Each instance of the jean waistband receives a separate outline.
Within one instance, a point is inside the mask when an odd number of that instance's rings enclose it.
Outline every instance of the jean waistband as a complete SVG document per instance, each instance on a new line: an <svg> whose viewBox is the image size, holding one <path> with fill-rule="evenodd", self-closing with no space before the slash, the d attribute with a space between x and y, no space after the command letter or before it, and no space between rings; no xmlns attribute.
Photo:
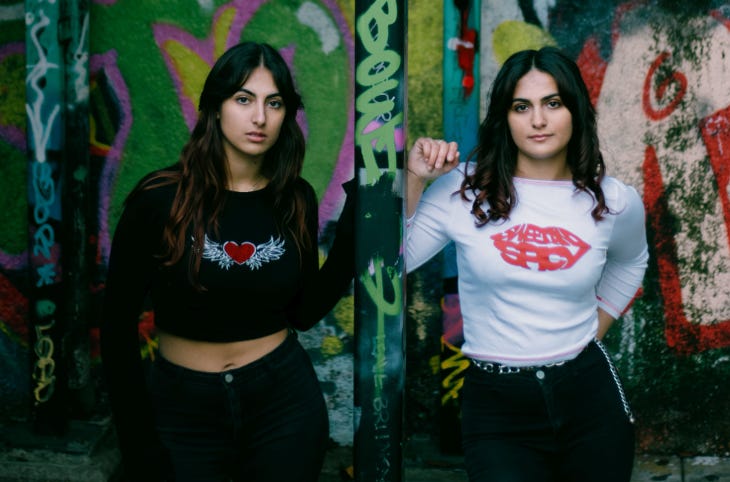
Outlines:
<svg viewBox="0 0 730 482"><path fill-rule="evenodd" d="M288 333L286 338L275 348L270 352L258 359L243 366L219 372L205 372L192 369L178 365L170 361L159 355L154 362L155 368L169 374L173 374L202 381L211 381L219 379L227 374L233 375L237 377L258 370L263 365L279 362L288 356L291 352L292 347L296 345L297 341L297 337L295 333Z"/></svg>
<svg viewBox="0 0 730 482"><path fill-rule="evenodd" d="M589 348L596 343L592 340L574 359L567 360L540 365L530 366L512 366L470 358L470 362L479 369L487 373L491 373L503 375L506 374L514 374L524 372L535 372L541 370L556 368L566 365L575 361L589 350Z"/></svg>

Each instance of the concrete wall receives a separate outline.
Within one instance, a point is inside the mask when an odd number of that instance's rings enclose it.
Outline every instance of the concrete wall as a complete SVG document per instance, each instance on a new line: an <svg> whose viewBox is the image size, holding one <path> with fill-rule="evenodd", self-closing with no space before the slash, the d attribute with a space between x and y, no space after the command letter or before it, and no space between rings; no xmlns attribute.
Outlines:
<svg viewBox="0 0 730 482"><path fill-rule="evenodd" d="M644 197L652 259L640 298L609 333L608 344L615 354L638 419L641 450L658 452L724 454L730 452L730 282L730 157L730 81L730 7L718 2L646 2L534 0L483 0L479 34L481 90L485 92L500 63L512 50L549 43L559 45L579 62L599 112L600 133L610 172L634 185ZM155 2L98 0L91 3L91 127L95 262L91 309L98 310L110 240L124 195L145 172L174 162L194 119L196 94L215 55L240 39L264 40L280 48L291 64L306 103L305 125L309 144L305 173L320 195L324 257L328 244L328 221L336 218L343 199L339 184L352 174L353 0L170 0ZM23 1L0 4L0 339L0 404L6 417L28 416L32 386L28 324L27 225ZM439 346L442 312L441 258L408 276L408 366L406 430L438 432L440 404ZM441 2L410 0L408 137L441 135L441 63L443 47ZM302 337L317 367L329 403L333 440L344 445L352 439L352 297L347 297L323 322ZM148 314L140 346L146 357L154 356L154 334ZM98 362L96 327L91 326L92 356Z"/></svg>

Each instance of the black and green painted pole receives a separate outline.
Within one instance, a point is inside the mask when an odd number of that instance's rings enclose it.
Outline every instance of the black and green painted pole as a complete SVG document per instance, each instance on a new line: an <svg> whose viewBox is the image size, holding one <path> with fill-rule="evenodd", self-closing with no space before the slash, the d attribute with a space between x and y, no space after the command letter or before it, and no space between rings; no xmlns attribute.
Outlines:
<svg viewBox="0 0 730 482"><path fill-rule="evenodd" d="M91 352L89 336L90 322L90 310L89 273L94 254L89 243L88 220L91 213L89 177L90 170L89 83L89 37L90 29L89 0L64 0L62 4L60 37L64 55L64 141L62 163L64 194L62 202L63 236L61 241L64 247L62 263L65 300L66 329L64 330L65 348L64 368L67 373L68 388L76 411L89 412L94 402L91 374Z"/></svg>
<svg viewBox="0 0 730 482"><path fill-rule="evenodd" d="M63 410L66 405L65 376L60 361L64 324L64 297L61 266L62 208L62 151L64 142L63 111L64 60L59 34L60 3L37 0L26 0L26 100L28 159L29 250L30 256L29 263L31 286L30 299L32 386L33 414L38 431L56 433L64 431L67 419Z"/></svg>
<svg viewBox="0 0 730 482"><path fill-rule="evenodd" d="M407 2L403 0L383 0L367 1L355 0L355 93L356 125L355 170L358 185L356 219L355 334L355 480L371 482L403 480L402 436L405 375L404 295L403 214L405 139Z"/></svg>
<svg viewBox="0 0 730 482"><path fill-rule="evenodd" d="M28 162L29 252L31 359L31 395L35 427L39 432L59 434L65 432L69 419L69 373L78 381L78 364L68 357L78 350L77 342L88 337L88 330L78 329L76 315L86 311L77 294L87 289L82 283L80 273L84 271L84 260L74 254L84 251L86 216L85 199L84 166L88 164L88 4L79 0L52 1L44 0L26 0L26 99Z"/></svg>

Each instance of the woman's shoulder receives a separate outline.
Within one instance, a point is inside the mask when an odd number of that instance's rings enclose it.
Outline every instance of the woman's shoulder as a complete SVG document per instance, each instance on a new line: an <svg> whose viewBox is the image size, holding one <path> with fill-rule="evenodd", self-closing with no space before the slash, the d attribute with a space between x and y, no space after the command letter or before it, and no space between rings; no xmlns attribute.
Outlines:
<svg viewBox="0 0 730 482"><path fill-rule="evenodd" d="M634 187L613 176L606 176L601 180L601 185L607 205L613 210L622 211L628 205L642 203L641 198Z"/></svg>
<svg viewBox="0 0 730 482"><path fill-rule="evenodd" d="M144 207L154 207L163 204L171 203L177 190L180 179L181 170L178 164L152 171L141 178L136 185L127 198L126 203Z"/></svg>
<svg viewBox="0 0 730 482"><path fill-rule="evenodd" d="M460 164L447 173L442 175L433 181L425 190L422 199L426 202L435 202L439 203L443 202L447 199L451 199L453 195L459 191L464 180L468 167L465 162Z"/></svg>
<svg viewBox="0 0 730 482"><path fill-rule="evenodd" d="M295 190L303 194L306 200L309 202L317 200L316 193L312 185L304 178L300 176L295 179L293 186Z"/></svg>
<svg viewBox="0 0 730 482"><path fill-rule="evenodd" d="M441 189L445 189L453 191L459 189L466 176L473 171L473 167L464 162L462 162L452 170L436 179L432 184L431 187Z"/></svg>
<svg viewBox="0 0 730 482"><path fill-rule="evenodd" d="M299 176L299 177L295 178L294 183L295 188L314 192L314 189L310 182L308 181L303 177Z"/></svg>

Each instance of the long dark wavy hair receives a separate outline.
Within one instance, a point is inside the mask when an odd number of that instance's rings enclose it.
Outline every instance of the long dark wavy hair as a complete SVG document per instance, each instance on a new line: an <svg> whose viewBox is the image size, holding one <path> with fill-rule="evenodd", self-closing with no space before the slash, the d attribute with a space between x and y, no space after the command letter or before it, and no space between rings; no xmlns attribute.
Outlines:
<svg viewBox="0 0 730 482"><path fill-rule="evenodd" d="M184 256L187 235L192 232L193 242L189 273L191 280L196 287L201 288L198 278L205 233L218 230L218 219L227 195L229 172L223 145L223 136L218 118L221 105L239 89L257 67L262 66L270 71L285 106L285 115L278 140L265 154L260 173L270 180L267 188L272 196L279 229L290 234L300 252L314 249L306 224L306 199L302 184L297 182L302 170L305 148L304 136L296 120L297 111L303 108L301 97L296 89L289 69L281 55L272 47L266 43L244 42L232 47L220 56L207 76L200 98L198 118L188 141L182 150L176 169L161 171L136 188L147 189L157 186L175 184L177 189L163 234L163 249L161 255L165 265L175 264Z"/></svg>
<svg viewBox="0 0 730 482"><path fill-rule="evenodd" d="M556 47L545 47L538 50L526 50L515 53L506 61L498 73L491 88L487 114L479 128L477 147L470 154L467 162L476 161L474 171L466 176L459 191L463 200L470 201L467 191L475 195L471 209L478 227L490 222L508 218L517 201L513 180L517 159L517 148L510 132L507 116L512 104L514 91L519 80L533 68L552 76L557 85L560 97L572 116L572 135L567 148L567 163L572 175L572 181L577 189L591 194L596 202L591 215L596 221L601 220L608 211L600 184L605 174L605 164L599 148L595 110L591 103L587 89L576 64ZM489 207L486 213L481 206L486 200Z"/></svg>

